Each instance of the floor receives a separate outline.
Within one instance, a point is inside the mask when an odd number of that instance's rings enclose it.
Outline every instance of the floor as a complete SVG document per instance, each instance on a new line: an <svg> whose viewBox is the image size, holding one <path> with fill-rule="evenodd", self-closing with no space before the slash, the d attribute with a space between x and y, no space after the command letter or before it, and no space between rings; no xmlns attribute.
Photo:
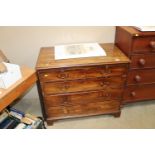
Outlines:
<svg viewBox="0 0 155 155"><path fill-rule="evenodd" d="M121 117L117 118L112 117L114 116L107 115L103 115L90 117L78 118L62 120L55 122L53 126L47 126L48 129L146 129L155 128L155 101L153 100L154 101L140 102L133 105L127 106L122 109ZM41 111L40 104L38 99L21 99L21 100L17 102L14 106L16 108L25 112L33 114L37 116L41 116Z"/></svg>

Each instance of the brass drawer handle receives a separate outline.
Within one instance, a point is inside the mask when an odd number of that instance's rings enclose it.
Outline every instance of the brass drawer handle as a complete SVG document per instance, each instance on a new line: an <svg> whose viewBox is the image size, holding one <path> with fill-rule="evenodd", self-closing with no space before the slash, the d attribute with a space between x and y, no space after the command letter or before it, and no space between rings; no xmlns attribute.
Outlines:
<svg viewBox="0 0 155 155"><path fill-rule="evenodd" d="M65 105L70 104L66 101L64 101L63 104Z"/></svg>
<svg viewBox="0 0 155 155"><path fill-rule="evenodd" d="M70 106L71 105L68 101L64 101L63 105L64 104L66 106Z"/></svg>
<svg viewBox="0 0 155 155"><path fill-rule="evenodd" d="M106 95L104 96L108 98L112 96L111 95L110 93L106 93L108 94L104 94Z"/></svg>
<svg viewBox="0 0 155 155"><path fill-rule="evenodd" d="M105 85L109 85L111 83L107 81L104 82Z"/></svg>
<svg viewBox="0 0 155 155"><path fill-rule="evenodd" d="M100 82L100 85L101 87L105 87L111 83L109 82Z"/></svg>
<svg viewBox="0 0 155 155"><path fill-rule="evenodd" d="M110 97L112 95L108 93L102 93L98 96L102 97L107 98L105 97Z"/></svg>
<svg viewBox="0 0 155 155"><path fill-rule="evenodd" d="M141 59L143 58L139 59L139 61L138 61L141 66L144 66L146 63L145 59Z"/></svg>
<svg viewBox="0 0 155 155"><path fill-rule="evenodd" d="M62 90L66 90L70 88L71 87L67 84L65 84L62 89Z"/></svg>
<svg viewBox="0 0 155 155"><path fill-rule="evenodd" d="M66 101L64 102L63 102L59 105L63 106L68 107L72 105L68 102Z"/></svg>
<svg viewBox="0 0 155 155"><path fill-rule="evenodd" d="M60 73L60 75L59 73L57 77L63 79L68 78L68 74L62 73Z"/></svg>
<svg viewBox="0 0 155 155"><path fill-rule="evenodd" d="M142 78L140 77L142 76L136 75L134 79L135 79L136 82L140 82Z"/></svg>
<svg viewBox="0 0 155 155"><path fill-rule="evenodd" d="M107 69L107 73L110 74L112 73L111 69Z"/></svg>
<svg viewBox="0 0 155 155"><path fill-rule="evenodd" d="M105 87L105 85L106 87L105 82L100 82L100 86L103 87Z"/></svg>
<svg viewBox="0 0 155 155"><path fill-rule="evenodd" d="M103 74L103 77L106 73L105 70L101 70L100 72L102 76Z"/></svg>
<svg viewBox="0 0 155 155"><path fill-rule="evenodd" d="M111 94L108 93L104 95L107 97L111 97Z"/></svg>

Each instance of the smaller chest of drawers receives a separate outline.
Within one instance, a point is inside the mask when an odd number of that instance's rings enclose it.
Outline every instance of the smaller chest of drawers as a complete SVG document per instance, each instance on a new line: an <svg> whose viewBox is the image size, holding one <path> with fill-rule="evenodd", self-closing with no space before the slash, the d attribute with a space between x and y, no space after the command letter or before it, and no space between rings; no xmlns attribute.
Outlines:
<svg viewBox="0 0 155 155"><path fill-rule="evenodd" d="M155 32L142 32L130 26L119 26L117 27L116 28L116 33L115 44L131 59L131 63L129 68L127 81L126 88L123 99L124 104L130 103L134 103L137 101L150 100L155 99Z"/></svg>
<svg viewBox="0 0 155 155"><path fill-rule="evenodd" d="M112 44L102 44L101 46L105 49L107 56L70 59L60 60L54 60L54 48L42 48L39 55L36 68L39 81L38 82L38 89L42 106L44 117L49 124L55 120L74 117L78 117L95 115L106 114L110 114L119 115L120 111L122 96L123 91L126 80L126 75L128 67L129 59L116 47Z"/></svg>

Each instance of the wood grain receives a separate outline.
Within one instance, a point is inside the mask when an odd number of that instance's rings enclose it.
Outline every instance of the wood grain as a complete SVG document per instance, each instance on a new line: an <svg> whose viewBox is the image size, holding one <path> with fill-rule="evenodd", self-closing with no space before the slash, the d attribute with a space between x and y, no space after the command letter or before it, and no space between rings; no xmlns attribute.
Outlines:
<svg viewBox="0 0 155 155"><path fill-rule="evenodd" d="M57 68L61 68L62 69L67 67L71 67L88 66L100 65L111 64L118 64L129 63L130 61L118 48L111 43L106 43L108 44L100 44L102 48L106 51L107 56L92 57L84 58L67 59L63 60L55 60L54 57L54 47L45 47L41 48L39 56L37 61L36 68L39 69Z"/></svg>
<svg viewBox="0 0 155 155"><path fill-rule="evenodd" d="M38 82L38 90L42 105L44 117L48 124L51 124L53 121L61 119L77 117L105 114L112 114L115 116L120 116L120 110L122 97L127 75L127 71L130 60L113 44L100 44L106 52L107 56L94 57L82 58L59 60L54 60L54 47L42 47L37 61L36 68L39 81Z"/></svg>

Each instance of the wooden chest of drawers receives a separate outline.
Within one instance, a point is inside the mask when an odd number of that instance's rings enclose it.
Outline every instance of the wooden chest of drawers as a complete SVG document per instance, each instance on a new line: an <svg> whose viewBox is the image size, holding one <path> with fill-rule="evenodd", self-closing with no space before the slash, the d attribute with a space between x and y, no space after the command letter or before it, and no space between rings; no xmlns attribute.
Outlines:
<svg viewBox="0 0 155 155"><path fill-rule="evenodd" d="M129 60L119 49L112 44L102 44L101 46L105 49L107 56L98 57L80 58L75 59L55 60L54 57L54 47L41 48L36 67L38 78L38 89L42 106L44 117L47 123L51 123L55 120L74 117L88 116L92 115L107 114L112 114L115 116L119 116L123 90L125 85L126 80L126 76L128 68Z"/></svg>
<svg viewBox="0 0 155 155"><path fill-rule="evenodd" d="M115 42L118 47L131 59L131 63L129 69L126 88L123 99L124 104L129 103L133 103L136 101L148 100L155 99L155 32L142 32L138 30L133 27L124 27L126 26L121 27L117 26L119 27L116 27L116 35Z"/></svg>

